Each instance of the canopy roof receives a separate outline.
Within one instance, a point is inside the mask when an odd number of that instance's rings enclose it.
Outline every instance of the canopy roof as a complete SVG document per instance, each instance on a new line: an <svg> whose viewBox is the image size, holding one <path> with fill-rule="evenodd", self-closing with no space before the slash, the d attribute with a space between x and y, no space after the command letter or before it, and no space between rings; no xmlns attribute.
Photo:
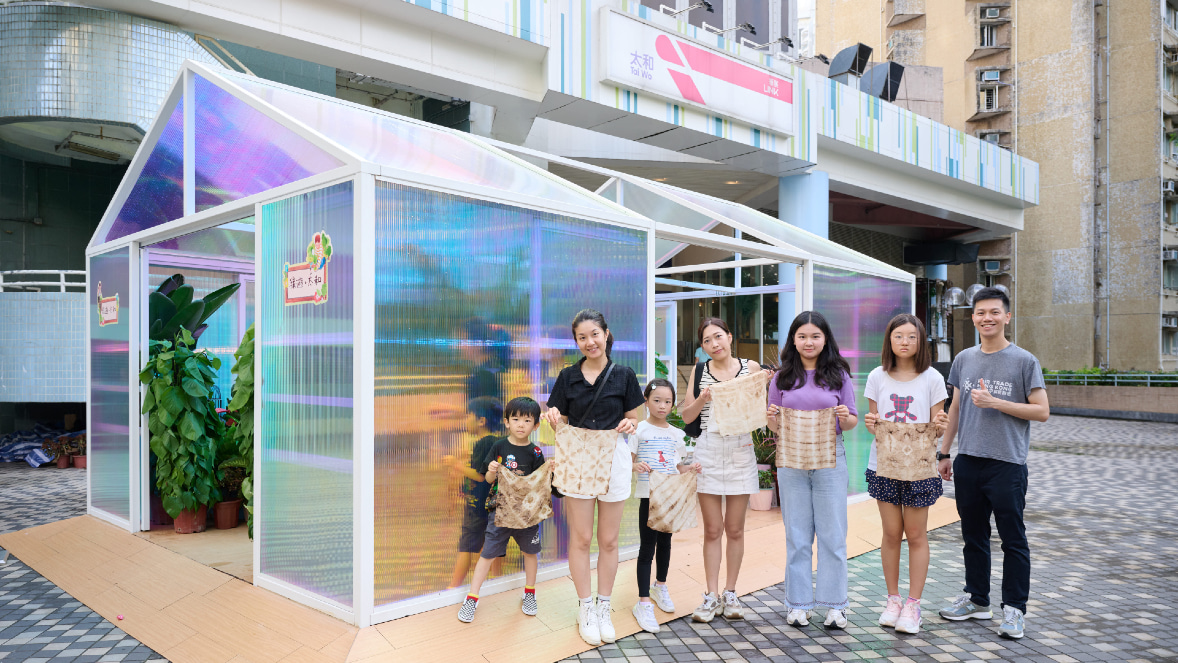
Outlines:
<svg viewBox="0 0 1178 663"><path fill-rule="evenodd" d="M594 217L622 217L644 225L656 222L656 265L665 262L686 245L718 241L720 236L706 232L720 223L743 232L746 241L728 239L726 248L789 262L812 261L901 280L911 280L913 275L740 204L579 162L510 145L246 75L210 69L190 61L185 64L90 243L91 249L229 203L338 170L341 177L361 170L443 189L490 191L503 200ZM520 154L601 174L613 179L598 195L515 156Z"/></svg>

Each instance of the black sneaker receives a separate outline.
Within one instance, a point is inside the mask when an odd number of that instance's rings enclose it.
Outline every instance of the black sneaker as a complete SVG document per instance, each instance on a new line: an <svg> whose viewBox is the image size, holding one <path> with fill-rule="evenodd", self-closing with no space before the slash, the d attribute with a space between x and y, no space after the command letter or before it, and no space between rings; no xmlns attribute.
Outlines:
<svg viewBox="0 0 1178 663"><path fill-rule="evenodd" d="M459 620L465 623L469 623L473 621L479 600L468 596L465 600L459 612L458 617Z"/></svg>
<svg viewBox="0 0 1178 663"><path fill-rule="evenodd" d="M538 605L534 592L524 592L521 609L524 614L530 616L535 616L538 611Z"/></svg>

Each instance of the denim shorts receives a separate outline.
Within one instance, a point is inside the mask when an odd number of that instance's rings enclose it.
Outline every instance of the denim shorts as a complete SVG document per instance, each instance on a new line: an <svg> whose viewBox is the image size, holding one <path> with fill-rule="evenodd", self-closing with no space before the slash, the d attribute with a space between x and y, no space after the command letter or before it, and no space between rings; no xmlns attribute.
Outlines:
<svg viewBox="0 0 1178 663"><path fill-rule="evenodd" d="M509 541L514 538L522 553L535 555L541 551L541 539L538 524L523 529L501 528L495 525L493 517L488 520L484 544L480 556L486 559L492 559L505 555Z"/></svg>
<svg viewBox="0 0 1178 663"><path fill-rule="evenodd" d="M865 473L869 495L876 500L904 507L919 508L932 506L943 493L943 487L942 480L939 476L919 481L903 481L877 475L875 471L867 469Z"/></svg>

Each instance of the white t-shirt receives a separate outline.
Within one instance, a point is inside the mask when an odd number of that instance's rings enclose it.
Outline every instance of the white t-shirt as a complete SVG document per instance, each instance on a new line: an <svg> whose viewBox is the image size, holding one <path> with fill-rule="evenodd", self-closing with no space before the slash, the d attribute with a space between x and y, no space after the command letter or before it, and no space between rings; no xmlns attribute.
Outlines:
<svg viewBox="0 0 1178 663"><path fill-rule="evenodd" d="M645 462L656 472L672 475L679 473L677 467L686 456L686 447L684 441L684 434L682 430L669 425L665 428L657 427L644 420L638 424L636 432L629 436L629 445L631 453L636 455L639 462ZM650 492L649 474L639 472L635 495L638 498L649 498Z"/></svg>
<svg viewBox="0 0 1178 663"><path fill-rule="evenodd" d="M877 367L869 374L864 394L865 398L875 401L877 405L877 412L882 419L904 423L927 423L931 421L930 413L932 406L948 398L944 378L939 371L931 367L923 373L910 381L897 381L890 377L881 367ZM876 443L872 440L868 469L877 470L877 456Z"/></svg>

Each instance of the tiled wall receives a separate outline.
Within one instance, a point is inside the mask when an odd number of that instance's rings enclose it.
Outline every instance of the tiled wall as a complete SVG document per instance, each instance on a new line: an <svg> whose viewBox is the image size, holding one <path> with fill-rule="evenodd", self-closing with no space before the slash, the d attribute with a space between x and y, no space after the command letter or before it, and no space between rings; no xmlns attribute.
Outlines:
<svg viewBox="0 0 1178 663"><path fill-rule="evenodd" d="M84 293L24 293L0 292L0 402L85 402L85 349L86 297Z"/></svg>

